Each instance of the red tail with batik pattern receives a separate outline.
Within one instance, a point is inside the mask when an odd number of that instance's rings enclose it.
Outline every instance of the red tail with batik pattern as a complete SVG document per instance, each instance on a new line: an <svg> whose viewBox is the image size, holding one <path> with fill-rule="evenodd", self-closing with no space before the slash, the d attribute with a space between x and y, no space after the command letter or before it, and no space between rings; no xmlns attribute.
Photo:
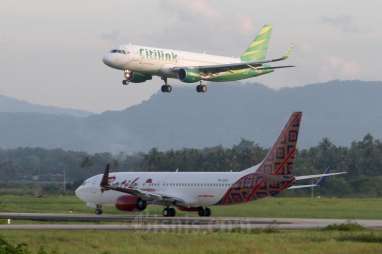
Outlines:
<svg viewBox="0 0 382 254"><path fill-rule="evenodd" d="M302 114L301 112L294 112L292 114L277 140L259 167L256 171L256 173L260 173L272 175L288 175L292 174L294 160L295 156L299 130Z"/></svg>
<svg viewBox="0 0 382 254"><path fill-rule="evenodd" d="M251 201L251 200L268 196L274 196L294 184L295 179L292 173L295 156L299 130L302 116L302 112L294 112L289 119L276 142L271 149L263 161L258 165L244 171L244 175L234 184L228 190L221 199L218 204L232 204Z"/></svg>

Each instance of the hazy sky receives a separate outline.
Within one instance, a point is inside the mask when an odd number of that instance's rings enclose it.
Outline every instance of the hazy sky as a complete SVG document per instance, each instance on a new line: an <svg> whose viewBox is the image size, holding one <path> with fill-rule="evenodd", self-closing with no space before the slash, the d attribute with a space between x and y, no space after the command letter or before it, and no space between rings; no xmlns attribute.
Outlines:
<svg viewBox="0 0 382 254"><path fill-rule="evenodd" d="M106 67L101 61L103 54L111 48L120 44L131 43L233 56L239 56L254 37L263 24L270 23L274 25L269 57L277 57L284 53L292 42L297 48L288 63L298 65L296 69L280 70L270 75L252 79L274 88L293 86L334 79L349 79L382 80L381 62L382 29L381 0L367 0L363 1L349 0L270 0L264 1L242 0L238 1L220 0L160 0L156 1L128 0L93 1L87 0L40 0L28 1L2 0L0 11L0 94L11 96L37 103L98 111L121 109L147 99L160 88L161 81L157 78L152 81L127 87L121 86L122 72ZM165 94L162 96L176 96L176 86L172 95Z"/></svg>

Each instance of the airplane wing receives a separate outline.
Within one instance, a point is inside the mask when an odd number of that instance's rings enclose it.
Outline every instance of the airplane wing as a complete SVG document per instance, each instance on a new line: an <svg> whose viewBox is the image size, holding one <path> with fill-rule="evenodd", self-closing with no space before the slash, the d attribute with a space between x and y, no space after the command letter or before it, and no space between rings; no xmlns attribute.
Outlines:
<svg viewBox="0 0 382 254"><path fill-rule="evenodd" d="M156 202L156 203L184 205L185 204L184 200L178 198L151 192L142 190L138 188L116 186L110 185L108 180L109 178L110 164L107 164L100 184L101 190L102 192L110 190L112 190L120 192L139 197L144 200L149 201Z"/></svg>
<svg viewBox="0 0 382 254"><path fill-rule="evenodd" d="M328 176L331 176L345 174L348 172L339 172L329 173L330 169L331 168L327 168L323 174L310 175L300 176L295 177L295 179L296 181L301 180L311 179L315 178L319 178L315 184L301 185L294 185L288 188L289 189L295 189L308 188L317 187L321 185Z"/></svg>
<svg viewBox="0 0 382 254"><path fill-rule="evenodd" d="M196 69L204 73L217 73L226 71L230 71L250 68L258 70L264 70L284 68L294 67L296 67L291 65L285 66L263 66L264 64L276 62L281 61L288 59L289 56L293 48L294 47L290 47L285 55L279 58L259 61L251 61L235 63L224 64L212 65L194 66L176 67L172 69L175 73L177 70L190 68L191 69Z"/></svg>

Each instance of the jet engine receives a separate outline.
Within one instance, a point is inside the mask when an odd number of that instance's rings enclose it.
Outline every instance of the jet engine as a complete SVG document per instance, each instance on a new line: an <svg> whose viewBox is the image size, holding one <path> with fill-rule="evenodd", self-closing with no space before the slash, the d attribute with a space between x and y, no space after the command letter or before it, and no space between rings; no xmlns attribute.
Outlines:
<svg viewBox="0 0 382 254"><path fill-rule="evenodd" d="M120 196L117 200L115 206L118 210L131 212L134 211L143 211L147 206L147 202L138 197L130 195L122 195L124 196Z"/></svg>
<svg viewBox="0 0 382 254"><path fill-rule="evenodd" d="M150 75L145 74L137 72L129 72L128 74L124 74L126 75L126 79L128 82L135 83L141 83L152 79L152 76Z"/></svg>
<svg viewBox="0 0 382 254"><path fill-rule="evenodd" d="M179 69L178 72L178 77L180 81L187 83L194 83L199 81L202 79L200 73L197 69L187 68L183 68L185 69Z"/></svg>

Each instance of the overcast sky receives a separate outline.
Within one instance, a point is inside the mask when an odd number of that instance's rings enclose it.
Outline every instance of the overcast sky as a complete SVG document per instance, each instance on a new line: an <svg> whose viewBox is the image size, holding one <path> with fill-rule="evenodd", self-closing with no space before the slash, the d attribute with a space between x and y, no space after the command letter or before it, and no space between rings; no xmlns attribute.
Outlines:
<svg viewBox="0 0 382 254"><path fill-rule="evenodd" d="M242 0L238 1L228 0L160 0L156 1L128 0L93 1L87 0L40 0L28 1L2 0L0 11L0 94L27 100L35 103L83 109L96 112L121 109L147 99L160 88L160 80L156 78L148 82L127 87L121 86L122 72L106 67L101 61L103 54L114 46L129 43L202 52L232 56L239 56L263 25L269 23L273 24L273 35L270 46L269 57L277 57L283 54L291 43L296 45L295 51L288 63L298 65L296 69L280 70L270 75L252 79L273 88L302 85L309 83L338 79L382 80L381 62L382 29L381 0L366 0L362 1L350 0L270 0L264 1ZM175 96L176 86L173 91Z"/></svg>

